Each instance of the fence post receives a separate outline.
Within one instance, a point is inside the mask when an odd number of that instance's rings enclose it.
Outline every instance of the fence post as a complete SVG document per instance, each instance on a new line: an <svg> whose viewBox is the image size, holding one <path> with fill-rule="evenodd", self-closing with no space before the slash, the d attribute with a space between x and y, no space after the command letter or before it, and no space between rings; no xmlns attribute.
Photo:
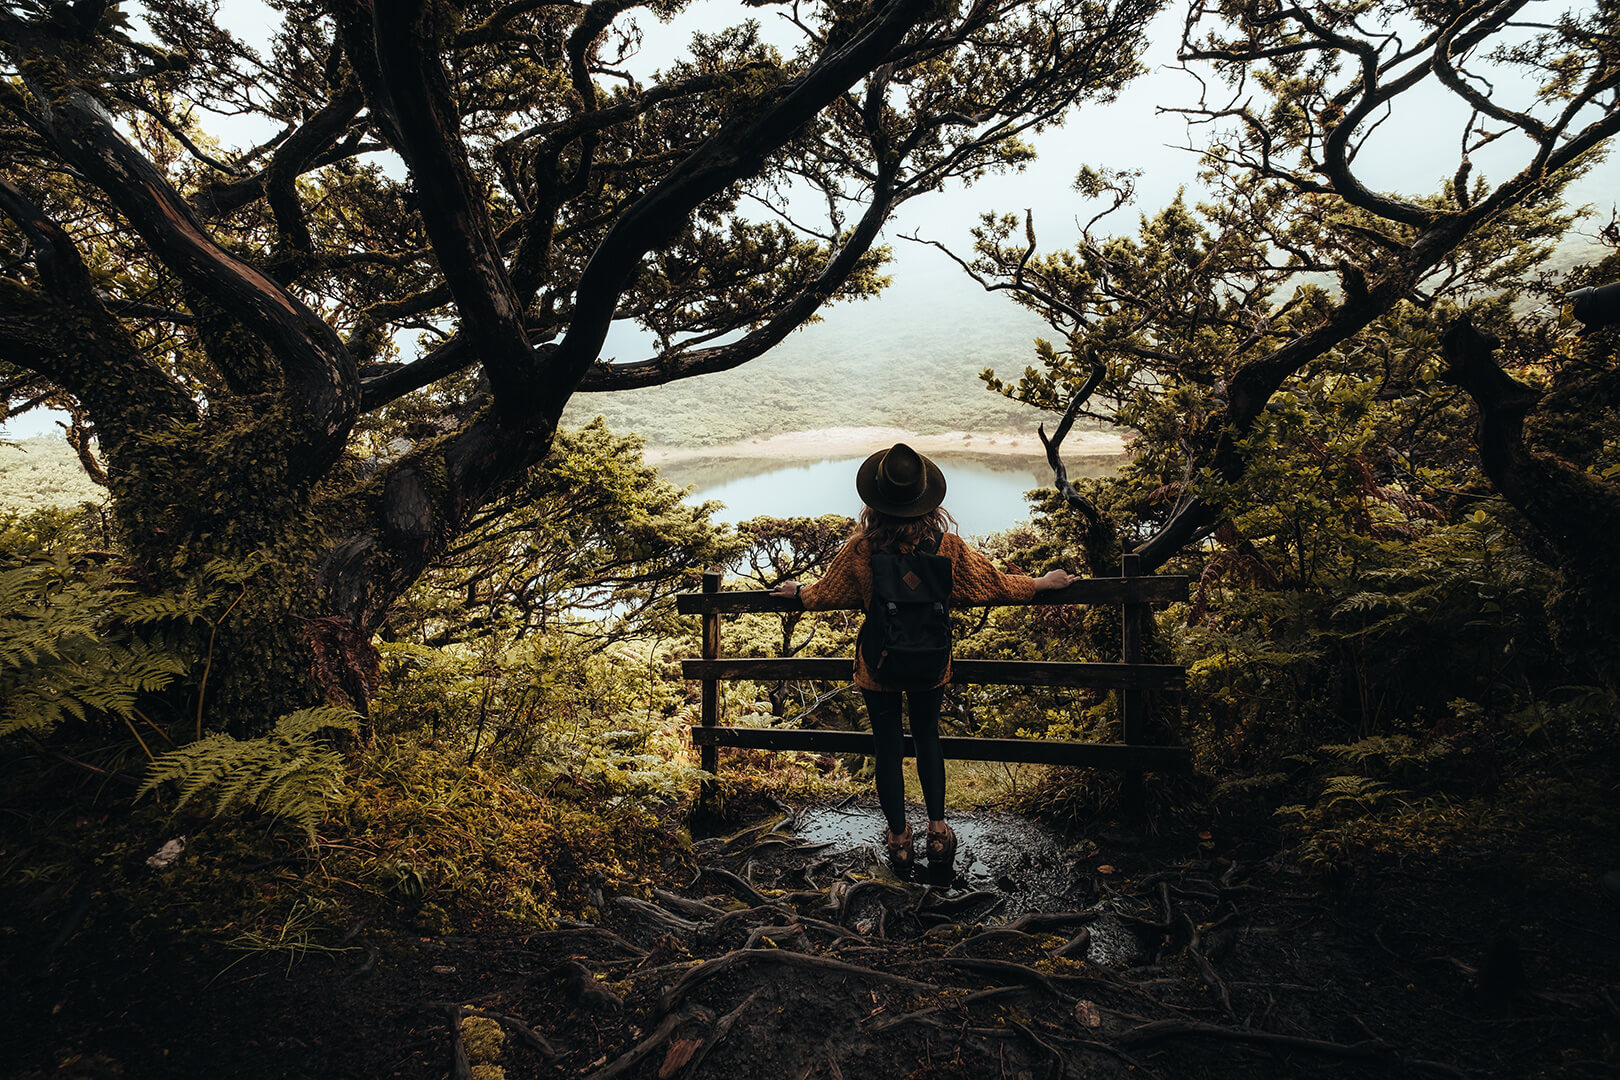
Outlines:
<svg viewBox="0 0 1620 1080"><path fill-rule="evenodd" d="M717 725L719 714L719 680L712 677L701 679L701 723L704 728L712 729ZM719 658L720 642L720 615L716 612L707 612L702 617L701 655L704 660L715 660ZM712 774L717 771L717 746L708 742L701 747L701 767ZM703 572L701 588L704 594L715 594L719 592L722 574L719 570Z"/></svg>
<svg viewBox="0 0 1620 1080"><path fill-rule="evenodd" d="M1120 659L1127 664L1143 663L1146 620L1151 618L1151 607L1147 603L1128 601L1121 603L1122 650ZM1146 716L1146 691L1132 686L1120 691L1122 741L1129 745L1140 745L1143 739ZM1128 770L1123 777L1121 793L1122 814L1129 820L1145 821L1146 801L1142 773ZM1128 552L1121 557L1120 575L1123 579L1139 576L1140 557Z"/></svg>

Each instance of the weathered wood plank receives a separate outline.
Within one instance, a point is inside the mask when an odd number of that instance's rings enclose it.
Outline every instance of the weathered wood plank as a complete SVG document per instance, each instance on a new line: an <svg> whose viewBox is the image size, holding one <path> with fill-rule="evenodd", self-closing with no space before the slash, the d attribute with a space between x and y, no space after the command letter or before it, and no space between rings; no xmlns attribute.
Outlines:
<svg viewBox="0 0 1620 1080"><path fill-rule="evenodd" d="M959 659L952 660L952 682L970 684L1011 684L1116 689L1182 686L1186 669L1178 665ZM683 659L682 674L687 679L775 681L798 679L845 681L852 677L853 661L848 658L726 658L714 660Z"/></svg>
<svg viewBox="0 0 1620 1080"><path fill-rule="evenodd" d="M1073 604L1117 604L1127 602L1163 603L1186 600L1193 579L1180 575L1147 575L1134 577L1082 579L1063 589L1043 591L1026 605L1006 602L956 605L966 607L1007 606L1043 606ZM717 593L683 593L677 595L677 609L682 614L781 611L800 611L796 599L776 597L765 591L733 591Z"/></svg>
<svg viewBox="0 0 1620 1080"><path fill-rule="evenodd" d="M701 685L701 724L712 729L718 723L719 707L719 685L715 676L703 677ZM702 619L702 655L706 661L713 662L718 658L720 647L720 617L718 613L706 613ZM722 575L717 571L709 571L702 574L702 589L705 594L714 595L718 593ZM701 755L701 766L712 774L717 768L717 754L713 745L703 745Z"/></svg>
<svg viewBox="0 0 1620 1080"><path fill-rule="evenodd" d="M1117 743L1092 743L1052 740L941 737L945 757L953 759L1076 765L1122 770L1184 771L1190 768L1190 751L1184 747L1134 746ZM868 732L805 730L776 728L696 727L691 729L694 743L701 747L729 746L769 750L872 754L874 739ZM912 757L916 751L911 736L905 736L905 754Z"/></svg>
<svg viewBox="0 0 1620 1080"><path fill-rule="evenodd" d="M1143 659L1145 646L1153 618L1149 605L1133 600L1121 604L1122 651L1121 660L1128 664L1139 664ZM1121 734L1125 744L1140 745L1148 711L1147 693L1140 687L1128 687L1120 693L1121 717ZM1127 819L1141 821L1145 814L1145 790L1140 773L1135 770L1126 770L1121 791L1121 808ZM1121 556L1121 577L1133 576L1137 573L1140 557L1132 552Z"/></svg>

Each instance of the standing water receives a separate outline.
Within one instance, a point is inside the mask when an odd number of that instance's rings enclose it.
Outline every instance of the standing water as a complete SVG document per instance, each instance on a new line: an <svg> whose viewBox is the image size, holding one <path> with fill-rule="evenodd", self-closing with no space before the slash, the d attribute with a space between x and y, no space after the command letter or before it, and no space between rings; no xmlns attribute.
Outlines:
<svg viewBox="0 0 1620 1080"><path fill-rule="evenodd" d="M715 500L725 504L715 519L733 524L758 516L791 517L835 513L855 517L862 505L855 491L855 476L864 456L783 465L779 459L718 458L672 461L661 466L662 473L675 483L694 486L693 501ZM983 536L1009 529L1032 517L1025 492L1051 485L1052 477L1044 461L1008 455L930 454L947 477L945 507L957 521L962 535ZM1072 476L1095 476L1113 473L1117 458L1078 458L1070 467Z"/></svg>

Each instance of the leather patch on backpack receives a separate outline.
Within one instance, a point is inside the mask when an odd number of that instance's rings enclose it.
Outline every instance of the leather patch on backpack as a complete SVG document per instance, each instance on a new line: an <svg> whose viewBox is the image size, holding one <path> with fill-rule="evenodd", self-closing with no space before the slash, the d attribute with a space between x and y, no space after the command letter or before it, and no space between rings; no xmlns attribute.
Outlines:
<svg viewBox="0 0 1620 1080"><path fill-rule="evenodd" d="M909 571L903 576L902 581L906 584L908 588L914 591L922 584L922 579L913 571Z"/></svg>

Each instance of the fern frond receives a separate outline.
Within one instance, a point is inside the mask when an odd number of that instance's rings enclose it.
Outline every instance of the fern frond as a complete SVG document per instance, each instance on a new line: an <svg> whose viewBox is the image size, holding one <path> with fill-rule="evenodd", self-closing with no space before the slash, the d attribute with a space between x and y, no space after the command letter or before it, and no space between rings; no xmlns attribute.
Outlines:
<svg viewBox="0 0 1620 1080"><path fill-rule="evenodd" d="M297 711L281 717L268 735L243 741L217 732L152 760L137 796L142 797L171 781L178 784L178 808L205 793L212 793L217 817L237 806L252 807L277 819L294 821L313 842L317 825L325 815L327 805L344 792L343 756L317 738L331 729L354 731L359 723L356 714L343 708L324 706Z"/></svg>

